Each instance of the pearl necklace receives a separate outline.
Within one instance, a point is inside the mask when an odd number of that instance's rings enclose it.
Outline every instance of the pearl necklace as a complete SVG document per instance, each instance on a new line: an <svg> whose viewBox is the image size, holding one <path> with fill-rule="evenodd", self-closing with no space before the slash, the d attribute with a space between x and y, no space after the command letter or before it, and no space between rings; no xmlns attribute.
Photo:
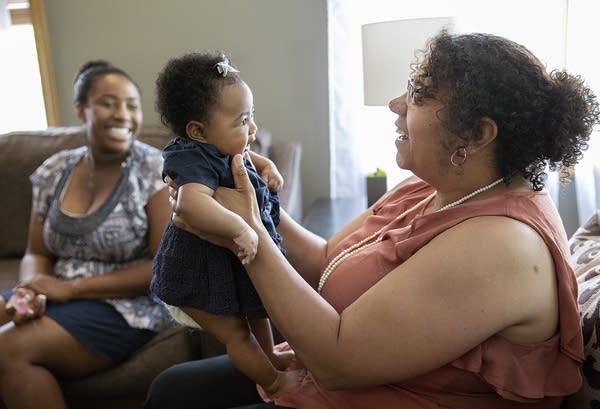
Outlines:
<svg viewBox="0 0 600 409"><path fill-rule="evenodd" d="M320 278L318 286L318 292L320 293L325 283L334 269L344 261L355 254L380 242L382 238L380 235L387 225L386 225L375 232L358 242L345 249L330 261ZM435 212L439 212L458 205L468 200L477 195L494 187L503 181L503 177L483 187L478 189L455 201L444 206ZM396 217L394 221L400 220L408 214L431 200L435 196L436 192L433 193ZM370 241L376 237L375 241Z"/></svg>

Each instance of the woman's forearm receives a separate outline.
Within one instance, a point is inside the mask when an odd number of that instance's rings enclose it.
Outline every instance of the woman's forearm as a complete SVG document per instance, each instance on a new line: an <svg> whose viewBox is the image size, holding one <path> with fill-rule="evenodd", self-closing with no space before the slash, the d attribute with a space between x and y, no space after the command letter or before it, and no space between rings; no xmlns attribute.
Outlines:
<svg viewBox="0 0 600 409"><path fill-rule="evenodd" d="M326 257L327 247L327 242L322 238L307 230L291 218L283 209L280 213L280 223L277 229L283 239L282 245L286 251L286 257L291 264L313 288L316 288L320 275L321 265Z"/></svg>
<svg viewBox="0 0 600 409"><path fill-rule="evenodd" d="M117 298L126 298L147 295L149 291L149 287L152 275L151 268L152 264L151 260L141 262L131 265L111 273L85 278L78 279L72 282L74 299L94 299Z"/></svg>
<svg viewBox="0 0 600 409"><path fill-rule="evenodd" d="M336 366L331 364L338 358L324 352L335 350L341 320L337 311L320 296L308 282L303 279L277 249L267 232L263 229L259 229L259 248L256 258L246 268L253 283L270 317L282 334L293 348L300 359L305 365L317 378L326 379L329 373L328 369ZM299 256L303 253L292 251Z"/></svg>
<svg viewBox="0 0 600 409"><path fill-rule="evenodd" d="M48 257L41 255L29 253L26 253L21 260L19 270L19 281L22 282L28 281L38 274L44 274L51 275L53 271L53 262Z"/></svg>

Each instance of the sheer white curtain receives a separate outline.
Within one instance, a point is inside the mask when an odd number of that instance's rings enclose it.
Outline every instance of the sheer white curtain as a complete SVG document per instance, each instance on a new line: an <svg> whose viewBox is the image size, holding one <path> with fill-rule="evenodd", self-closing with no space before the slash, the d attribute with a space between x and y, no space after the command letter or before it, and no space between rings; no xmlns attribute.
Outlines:
<svg viewBox="0 0 600 409"><path fill-rule="evenodd" d="M582 75L600 96L600 59L595 57L594 32L600 12L600 2L585 0L510 0L477 2L469 0L424 0L420 2L377 0L328 0L330 56L330 102L332 167L331 172L332 197L351 196L364 193L364 176L378 166L388 172L388 187L392 186L408 175L395 167L394 116L386 107L368 107L363 105L361 42L361 26L368 23L401 19L452 16L456 19L455 32L481 31L505 36L526 46L545 63L549 70L566 68L572 73ZM580 220L585 220L594 208L599 208L600 192L600 174L598 162L600 157L600 138L597 132L591 139L590 148L576 169L576 197L559 201L558 179L555 174L549 175L548 186L557 204L574 207ZM401 94L407 79L398 79L398 83L389 83ZM351 168L343 164L357 164Z"/></svg>
<svg viewBox="0 0 600 409"><path fill-rule="evenodd" d="M10 13L8 7L8 0L0 0L0 30L2 30L8 28L11 24Z"/></svg>
<svg viewBox="0 0 600 409"><path fill-rule="evenodd" d="M443 0L438 0L408 5L403 1L375 0L328 0L330 91L330 117L331 169L330 176L332 197L340 197L361 195L365 193L365 175L379 167L388 173L388 187L393 185L410 174L396 167L394 142L395 134L395 115L385 107L368 107L363 105L363 92L361 30L361 25L375 22L409 18L446 16L454 14L455 6ZM406 79L398 79L398 82L389 86L397 89L398 95L405 91ZM350 168L344 164L356 164Z"/></svg>
<svg viewBox="0 0 600 409"><path fill-rule="evenodd" d="M585 0L568 0L567 46L566 65L567 69L582 76L590 86L594 89L596 96L600 98L600 59L596 54L597 44L597 27L600 14L600 2ZM587 220L590 216L600 208L600 129L597 129L590 138L589 149L585 152L583 160L575 167L575 185L577 209L580 224Z"/></svg>

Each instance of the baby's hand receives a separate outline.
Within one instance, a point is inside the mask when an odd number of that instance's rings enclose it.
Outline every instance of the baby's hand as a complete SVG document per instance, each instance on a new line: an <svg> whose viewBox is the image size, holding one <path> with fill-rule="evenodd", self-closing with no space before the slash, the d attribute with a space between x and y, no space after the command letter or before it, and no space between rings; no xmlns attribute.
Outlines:
<svg viewBox="0 0 600 409"><path fill-rule="evenodd" d="M251 262L254 258L256 254L257 250L258 241L258 237L255 231L247 225L247 228L239 235L233 239L235 243L238 247L237 255L240 260L242 264L247 264Z"/></svg>
<svg viewBox="0 0 600 409"><path fill-rule="evenodd" d="M283 188L284 180L282 176L275 165L271 163L263 168L261 174L261 178L265 181L270 191L274 192L278 192Z"/></svg>

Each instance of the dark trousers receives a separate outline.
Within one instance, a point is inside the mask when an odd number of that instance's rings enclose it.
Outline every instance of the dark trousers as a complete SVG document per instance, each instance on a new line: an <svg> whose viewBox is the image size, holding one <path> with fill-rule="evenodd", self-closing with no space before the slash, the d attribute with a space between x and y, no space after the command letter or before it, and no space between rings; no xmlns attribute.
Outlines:
<svg viewBox="0 0 600 409"><path fill-rule="evenodd" d="M153 381L149 389L144 409L286 409L273 403L264 403L256 390L256 384L248 378L234 366L225 354L217 357L183 363L171 367L160 373Z"/></svg>

